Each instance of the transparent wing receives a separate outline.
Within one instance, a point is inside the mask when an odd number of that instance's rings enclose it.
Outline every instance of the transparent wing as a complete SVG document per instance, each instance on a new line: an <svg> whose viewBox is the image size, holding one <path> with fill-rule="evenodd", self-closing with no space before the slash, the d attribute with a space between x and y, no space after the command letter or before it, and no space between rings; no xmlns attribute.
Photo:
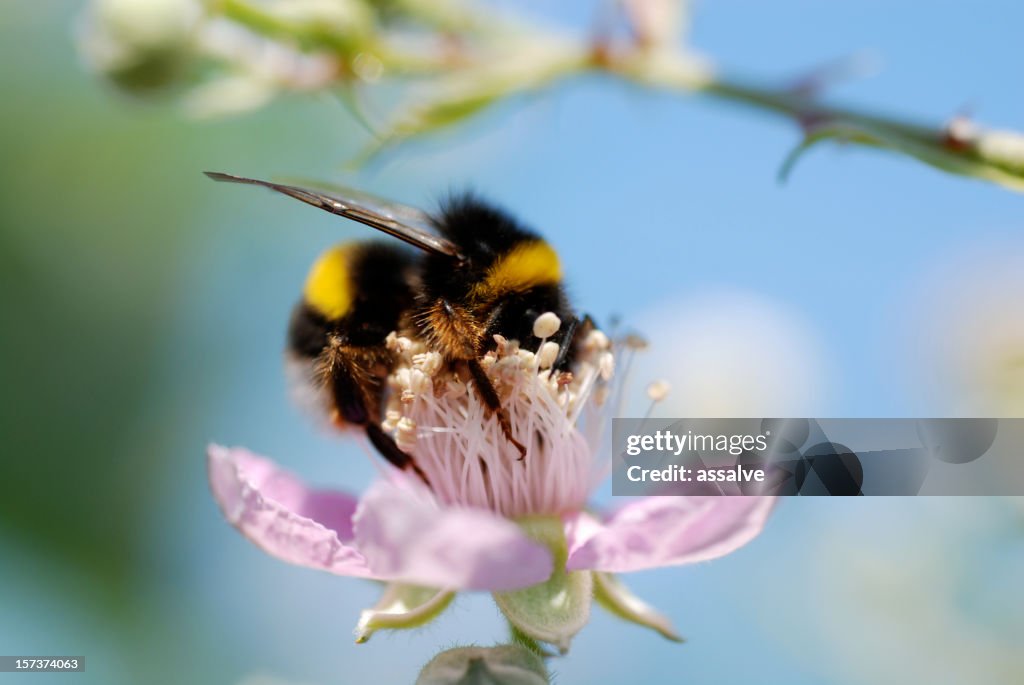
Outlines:
<svg viewBox="0 0 1024 685"><path fill-rule="evenodd" d="M441 254L458 259L463 259L456 246L451 242L433 232L433 222L427 213L415 208L391 202L357 190L340 187L328 191L277 183L217 172L203 172L210 178L216 181L262 186L337 215L359 222L393 236L425 251Z"/></svg>

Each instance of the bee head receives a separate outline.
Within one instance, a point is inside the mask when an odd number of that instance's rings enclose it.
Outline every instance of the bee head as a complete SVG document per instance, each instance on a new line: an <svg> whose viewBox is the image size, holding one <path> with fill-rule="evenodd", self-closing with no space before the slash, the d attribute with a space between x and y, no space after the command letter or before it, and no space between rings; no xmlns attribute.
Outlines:
<svg viewBox="0 0 1024 685"><path fill-rule="evenodd" d="M508 214L484 202L471 193L451 196L442 206L437 226L439 232L458 247L464 260L453 264L453 258L435 254L427 255L424 264L424 285L435 295L461 301L487 301L511 292L524 292L536 286L560 284L562 276L559 259L554 249L534 232L524 227Z"/></svg>

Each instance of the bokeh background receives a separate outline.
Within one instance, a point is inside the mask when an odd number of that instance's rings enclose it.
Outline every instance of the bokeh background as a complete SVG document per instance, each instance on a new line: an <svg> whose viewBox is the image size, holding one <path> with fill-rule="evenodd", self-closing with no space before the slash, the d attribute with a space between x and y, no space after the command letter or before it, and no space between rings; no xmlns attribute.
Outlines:
<svg viewBox="0 0 1024 685"><path fill-rule="evenodd" d="M366 135L334 98L296 96L240 118L199 123L185 119L172 101L140 103L114 92L82 67L71 40L79 3L7 0L0 9L0 438L0 654L84 654L87 673L31 676L36 683L407 683L436 650L456 643L501 641L505 629L487 597L463 597L442 619L414 633L382 634L357 647L350 634L360 609L376 601L375 586L287 566L263 555L223 522L204 483L204 446L210 441L244 445L274 457L315 481L359 490L374 471L359 444L321 432L290 403L281 367L283 332L307 266L320 249L365 230L265 193L214 185L200 175L202 169L337 179L426 207L448 188L471 185L541 228L562 253L579 306L603 319L618 314L653 344L632 385L641 409L644 379L670 378L674 389L664 414L839 416L1021 415L1024 399L1024 219L1021 196L879 153L831 147L813 151L782 187L775 172L797 135L788 124L714 102L646 93L595 77L500 107L468 127L400 150L353 176L341 168L366 143ZM1007 683L1024 681L1024 507L1018 499L905 499L860 501L788 500L754 544L719 562L634 575L630 585L672 617L689 642L678 646L599 613L554 668L561 683ZM1020 61L1015 58L1024 6L1010 1L813 0L703 0L696 8L691 41L729 67L767 78L792 76L829 59L868 48L885 60L877 77L836 86L835 96L934 121L967 109L1003 127L1024 127ZM569 27L589 26L591 2L510 4ZM0 674L3 683L31 677Z"/></svg>

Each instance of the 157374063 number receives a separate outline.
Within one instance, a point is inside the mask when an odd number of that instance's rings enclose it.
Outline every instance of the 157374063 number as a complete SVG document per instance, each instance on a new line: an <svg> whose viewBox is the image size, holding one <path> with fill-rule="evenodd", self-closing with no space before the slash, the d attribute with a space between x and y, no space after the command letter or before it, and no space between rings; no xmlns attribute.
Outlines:
<svg viewBox="0 0 1024 685"><path fill-rule="evenodd" d="M84 657L80 656L0 656L0 672L77 672L84 671Z"/></svg>

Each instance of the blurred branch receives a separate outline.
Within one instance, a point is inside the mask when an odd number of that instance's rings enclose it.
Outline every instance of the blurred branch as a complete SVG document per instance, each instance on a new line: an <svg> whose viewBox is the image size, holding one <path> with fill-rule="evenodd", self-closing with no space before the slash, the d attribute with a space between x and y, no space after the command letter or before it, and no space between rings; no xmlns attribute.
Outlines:
<svg viewBox="0 0 1024 685"><path fill-rule="evenodd" d="M693 92L736 103L791 119L800 127L804 138L784 163L780 174L784 179L798 157L812 146L828 139L901 153L947 172L983 179L1024 193L1024 137L1015 132L983 129L962 118L957 118L942 126L931 126L916 122L823 103L815 92L797 88L772 88L717 74L709 65L696 62L694 57L680 53L660 53L652 55L640 53L605 59L605 69L628 80L658 89Z"/></svg>
<svg viewBox="0 0 1024 685"><path fill-rule="evenodd" d="M185 99L189 112L203 116L223 115L260 107L280 94L295 91L341 91L352 109L361 112L360 99L373 85L394 84L410 96L359 159L365 161L385 148L461 123L489 107L516 96L534 93L561 81L595 72L648 88L719 99L790 119L800 128L801 140L779 170L783 179L807 150L827 140L881 149L907 156L944 171L985 180L1024 192L1024 136L1015 132L984 129L960 117L944 125L931 125L823 102L821 92L837 69L777 87L730 77L687 47L680 47L680 35L689 21L685 3L678 0L618 0L588 40L562 35L535 24L502 16L493 9L458 0L208 0L199 12L199 0L161 0L149 4L127 0L93 0L80 41L84 55L96 69L125 89L150 90L173 79L191 88ZM147 22L176 29L133 35L130 26ZM179 68L189 56L194 69Z"/></svg>

